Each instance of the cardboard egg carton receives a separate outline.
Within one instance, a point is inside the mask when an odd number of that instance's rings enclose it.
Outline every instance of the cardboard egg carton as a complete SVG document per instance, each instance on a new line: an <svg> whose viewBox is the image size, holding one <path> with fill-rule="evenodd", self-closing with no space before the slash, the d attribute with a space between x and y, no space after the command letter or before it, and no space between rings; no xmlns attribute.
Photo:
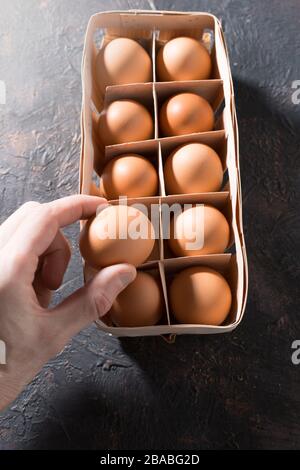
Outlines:
<svg viewBox="0 0 300 470"><path fill-rule="evenodd" d="M92 182L98 180L105 165L110 159L129 152L143 155L151 161L157 170L159 179L158 192L154 197L127 199L126 204L142 203L150 210L151 204L155 204L160 208L164 204L202 203L216 207L227 217L231 230L230 243L225 253L210 255L182 257L174 257L163 237L163 228L161 211L157 211L159 236L149 259L137 269L149 271L159 279L163 294L165 305L160 324L149 327L121 328L100 320L97 323L100 329L116 336L134 336L188 334L210 334L228 332L234 329L242 319L246 303L248 284L247 263L242 224L241 189L239 161L238 132L233 87L227 50L220 22L215 16L205 13L142 11L135 11L98 13L90 18L86 34L82 66L82 84L83 90L81 123L82 139L80 170L80 194L90 194ZM233 301L230 312L224 324L218 326L177 324L171 311L168 297L169 285L176 273L190 266L207 266L223 273L231 288ZM171 195L166 193L163 171L164 162L169 154L180 145L193 142L200 142L212 147L219 154L223 167L224 175L221 191L210 193ZM111 86L104 89L95 79L95 59L100 48L116 37L129 37L139 42L147 51L152 59L152 82L135 84ZM201 41L209 50L212 60L212 75L210 79L179 82L158 82L156 76L156 56L159 49L167 40L180 36L189 36ZM152 139L141 141L105 146L101 141L98 130L98 120L100 112L113 101L125 98L133 99L145 105L153 117L154 127ZM172 137L161 136L158 119L160 106L169 96L185 91L196 93L210 102L215 115L215 126L212 131ZM95 270L86 264L84 270L86 281L95 274ZM112 205L120 202L110 201Z"/></svg>

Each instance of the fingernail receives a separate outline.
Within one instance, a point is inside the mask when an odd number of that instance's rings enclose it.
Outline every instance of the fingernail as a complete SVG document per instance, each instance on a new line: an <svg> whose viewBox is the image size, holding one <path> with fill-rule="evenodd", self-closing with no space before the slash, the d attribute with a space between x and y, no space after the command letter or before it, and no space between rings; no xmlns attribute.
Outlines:
<svg viewBox="0 0 300 470"><path fill-rule="evenodd" d="M135 279L136 275L136 271L132 269L133 270L124 271L121 273L120 274L120 278L122 283L125 289L125 287L126 287Z"/></svg>
<svg viewBox="0 0 300 470"><path fill-rule="evenodd" d="M105 203L103 203L99 205L96 210L96 216L100 214L103 210L109 206L111 204Z"/></svg>

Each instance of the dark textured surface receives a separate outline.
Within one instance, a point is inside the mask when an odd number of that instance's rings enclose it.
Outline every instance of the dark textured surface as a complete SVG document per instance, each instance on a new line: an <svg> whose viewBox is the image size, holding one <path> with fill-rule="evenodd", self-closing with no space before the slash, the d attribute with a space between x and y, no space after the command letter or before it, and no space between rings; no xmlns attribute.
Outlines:
<svg viewBox="0 0 300 470"><path fill-rule="evenodd" d="M298 0L257 0L249 2L237 0L177 1L95 1L2 0L0 15L0 80L5 80L7 88L7 105L0 105L0 195L2 220L27 199L45 201L76 192L80 139L79 119L81 100L80 64L85 30L89 16L100 10L132 8L211 11L222 19L226 34L235 84L240 131L245 231L249 257L250 285L249 299L243 323L233 334L213 337L178 337L175 344L169 345L160 338L119 339L107 337L92 327L77 336L63 354L46 366L37 378L0 418L0 449L108 449L141 449L300 448L300 367L291 363L291 342L300 338L299 308L296 300L299 224L296 191L299 187L300 107L292 103L292 81L300 78L300 6ZM57 301L83 283L78 253L73 259L63 285L57 294ZM73 227L67 231L75 248L79 227Z"/></svg>

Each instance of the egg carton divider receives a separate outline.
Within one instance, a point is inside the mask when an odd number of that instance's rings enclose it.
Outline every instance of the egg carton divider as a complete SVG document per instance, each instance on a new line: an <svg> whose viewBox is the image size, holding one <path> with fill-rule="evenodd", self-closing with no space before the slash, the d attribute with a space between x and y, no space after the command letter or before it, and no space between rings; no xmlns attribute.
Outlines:
<svg viewBox="0 0 300 470"><path fill-rule="evenodd" d="M196 143L201 143L214 149L220 158L223 169L223 182L221 186L221 190L224 191L225 181L227 177L227 141L224 129L219 131L215 131L203 133L197 133L186 135L170 137L167 137L159 139L160 155L162 170L166 161L173 151L185 144ZM163 169L161 177L163 181L163 185L162 186L164 191L162 194L163 196L167 195L165 187L164 176Z"/></svg>

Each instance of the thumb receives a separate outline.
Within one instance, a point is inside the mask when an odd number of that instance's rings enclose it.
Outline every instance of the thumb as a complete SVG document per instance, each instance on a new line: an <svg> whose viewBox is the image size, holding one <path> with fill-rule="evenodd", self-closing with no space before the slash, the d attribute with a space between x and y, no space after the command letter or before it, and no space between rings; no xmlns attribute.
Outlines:
<svg viewBox="0 0 300 470"><path fill-rule="evenodd" d="M107 313L110 309L115 299L121 291L125 289L136 277L136 271L135 267L128 264L119 264L104 268L91 280L83 287L78 290L53 309L53 313L56 317L56 321L60 324L58 325L59 331L64 332L66 342L72 337L84 328Z"/></svg>

